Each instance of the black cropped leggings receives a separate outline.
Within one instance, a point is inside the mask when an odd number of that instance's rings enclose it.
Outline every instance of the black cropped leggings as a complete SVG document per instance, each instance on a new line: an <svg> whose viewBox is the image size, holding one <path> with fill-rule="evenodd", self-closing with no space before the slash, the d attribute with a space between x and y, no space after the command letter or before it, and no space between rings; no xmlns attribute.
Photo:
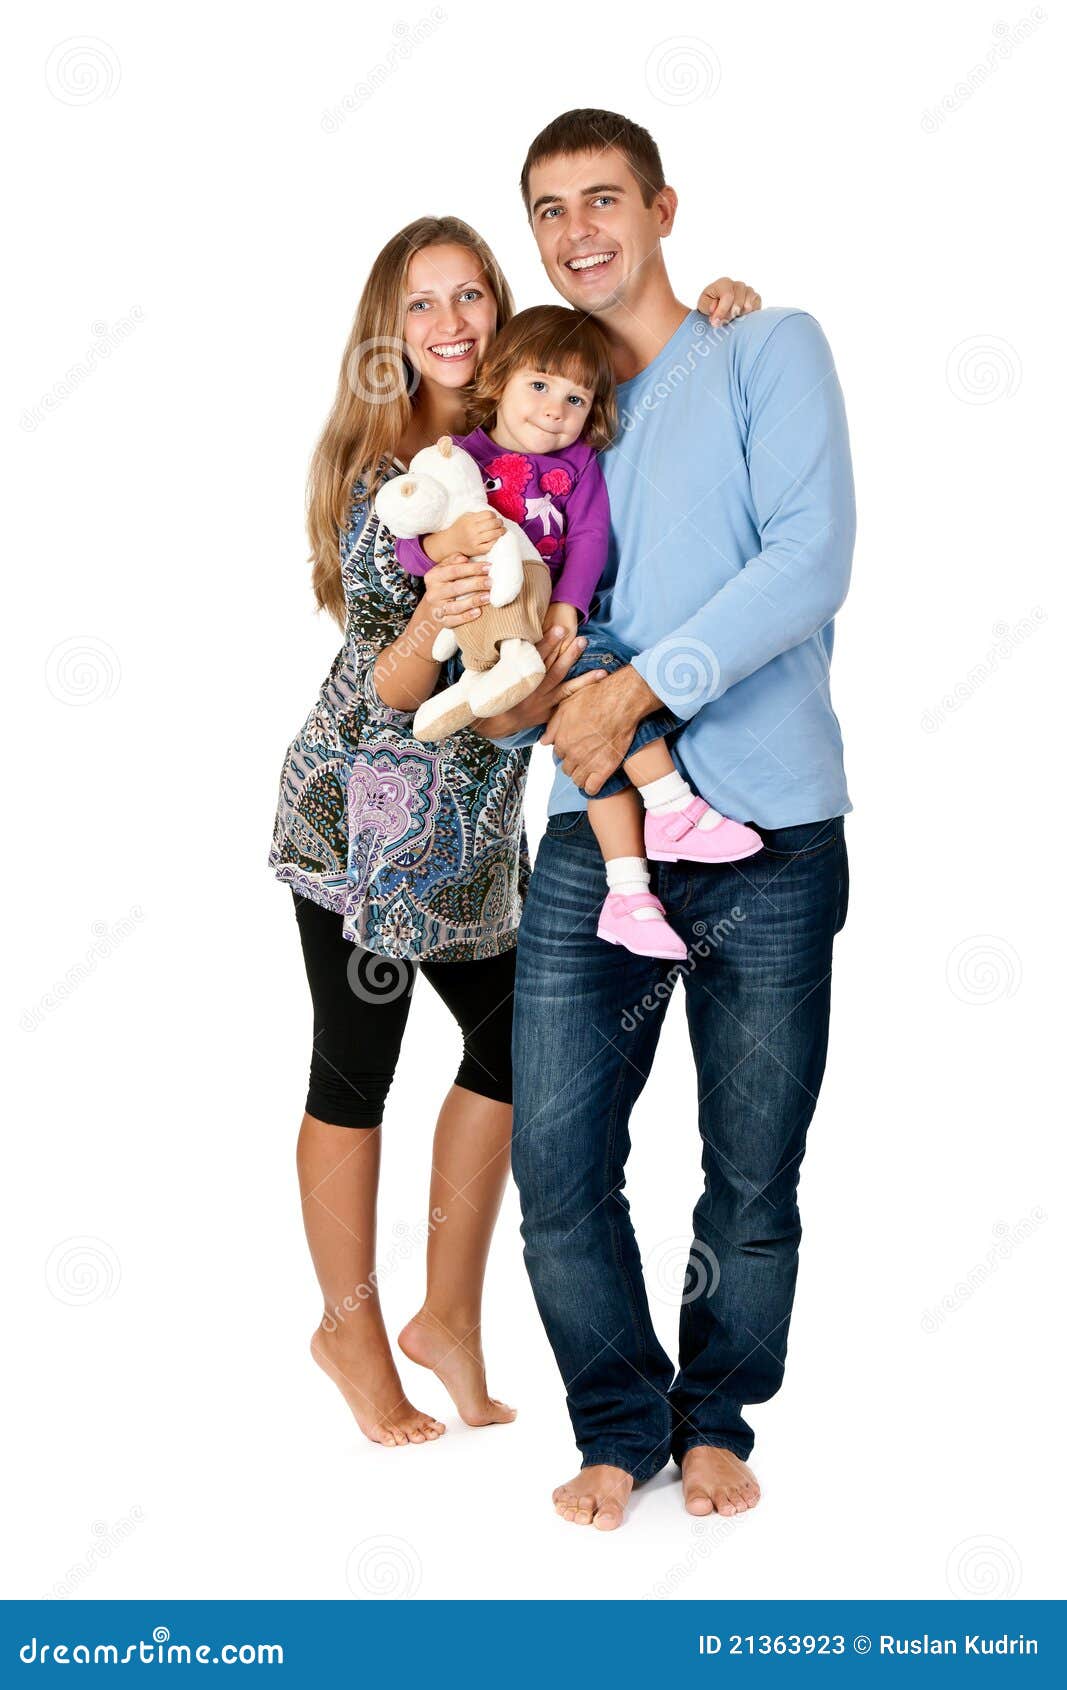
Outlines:
<svg viewBox="0 0 1067 1690"><path fill-rule="evenodd" d="M314 1034L306 1112L324 1122L350 1128L374 1128L380 1124L396 1067L417 972L424 975L450 1011L463 1034L463 1054L454 1083L474 1092L501 1102L511 1103L511 1029L516 953L514 947L491 958L469 962L403 962L363 950L343 937L341 916L294 892L293 896L314 1012Z"/></svg>

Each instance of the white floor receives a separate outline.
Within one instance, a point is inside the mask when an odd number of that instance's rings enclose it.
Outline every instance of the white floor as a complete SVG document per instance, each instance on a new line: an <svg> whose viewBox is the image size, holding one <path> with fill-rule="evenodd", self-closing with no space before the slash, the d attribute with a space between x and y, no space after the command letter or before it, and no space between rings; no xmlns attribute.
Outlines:
<svg viewBox="0 0 1067 1690"><path fill-rule="evenodd" d="M626 1528L610 1538L564 1525L549 1508L549 1490L575 1468L560 1386L523 1276L514 1191L509 1192L491 1263L486 1335L493 1388L521 1408L515 1425L472 1432L458 1423L437 1380L403 1364L413 1398L449 1421L440 1444L391 1452L367 1445L305 1350L317 1308L291 1171L306 1021L296 929L281 889L256 897L254 932L188 989L180 896L166 937L149 919L28 1038L63 1106L38 1136L15 1141L17 1203L6 1241L24 1260L8 1395L17 1531L5 1535L8 1594L110 1596L845 1596L1052 1595L1057 1535L1046 1472L1058 1428L1056 1322L1049 1312L1055 1224L1044 1215L1040 1098L1008 1111L1008 1095L1028 1090L1027 1069L987 1061L986 1028L1025 1040L1021 999L965 1005L947 990L941 959L906 1010L901 990L914 957L863 878L840 951L831 1062L801 1187L806 1232L786 1388L754 1417L764 1502L737 1522L689 1520L672 1470L639 1493ZM669 1344L675 1319L671 1283L699 1175L694 1136L666 1107L693 1090L680 1003L673 1005L653 1080L637 1112L630 1187L660 1331ZM389 1109L382 1212L383 1302L394 1331L421 1295L419 1235L431 1124L417 1063L405 1063ZM174 1065L154 1082L152 1052L116 1066L100 1045L121 1012L132 1035L166 1017ZM448 1062L453 1032L432 992L417 989L409 1037ZM866 830L854 824L853 855L863 869ZM886 962L872 977L860 959L879 947Z"/></svg>

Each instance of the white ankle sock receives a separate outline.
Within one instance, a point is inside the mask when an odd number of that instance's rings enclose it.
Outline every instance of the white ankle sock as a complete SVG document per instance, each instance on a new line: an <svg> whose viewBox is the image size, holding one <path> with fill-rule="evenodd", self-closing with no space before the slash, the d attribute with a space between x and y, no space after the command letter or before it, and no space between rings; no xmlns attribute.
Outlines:
<svg viewBox="0 0 1067 1690"><path fill-rule="evenodd" d="M647 861L642 857L622 857L604 860L609 892L627 895L648 891L650 884L650 874ZM646 907L633 912L635 919L659 919L657 910Z"/></svg>
<svg viewBox="0 0 1067 1690"><path fill-rule="evenodd" d="M684 809L696 794L676 769L669 774L637 787L648 812L664 814ZM711 806L697 824L698 829L706 831L718 825L724 818Z"/></svg>

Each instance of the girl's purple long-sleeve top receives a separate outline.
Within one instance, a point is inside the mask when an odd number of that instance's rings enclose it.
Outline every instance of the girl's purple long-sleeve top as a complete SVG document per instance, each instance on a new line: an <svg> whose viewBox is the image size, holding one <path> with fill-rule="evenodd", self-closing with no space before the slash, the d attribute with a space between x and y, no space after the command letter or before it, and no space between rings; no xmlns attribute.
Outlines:
<svg viewBox="0 0 1067 1690"><path fill-rule="evenodd" d="M584 617L607 560L610 516L606 487L596 453L580 441L552 455L509 451L493 441L480 428L454 442L472 455L481 469L490 506L500 514L519 523L548 566L553 582L553 602L573 605ZM396 557L404 571L422 576L434 566L418 539L397 539Z"/></svg>

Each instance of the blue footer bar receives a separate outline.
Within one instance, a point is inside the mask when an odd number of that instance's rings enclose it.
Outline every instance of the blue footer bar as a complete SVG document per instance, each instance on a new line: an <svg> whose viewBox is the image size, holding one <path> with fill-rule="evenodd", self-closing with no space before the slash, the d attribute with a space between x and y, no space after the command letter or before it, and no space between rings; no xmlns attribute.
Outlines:
<svg viewBox="0 0 1067 1690"><path fill-rule="evenodd" d="M404 1690L407 1685L553 1689L561 1681L609 1686L726 1686L775 1675L781 1683L907 1684L918 1674L941 1683L1067 1683L1064 1603L1028 1601L505 1601L158 1601L7 1602L0 1605L3 1684L14 1685L62 1673L76 1682L82 1673L153 1673L160 1679L227 1681L227 1674L267 1673L280 1684L353 1684Z"/></svg>

